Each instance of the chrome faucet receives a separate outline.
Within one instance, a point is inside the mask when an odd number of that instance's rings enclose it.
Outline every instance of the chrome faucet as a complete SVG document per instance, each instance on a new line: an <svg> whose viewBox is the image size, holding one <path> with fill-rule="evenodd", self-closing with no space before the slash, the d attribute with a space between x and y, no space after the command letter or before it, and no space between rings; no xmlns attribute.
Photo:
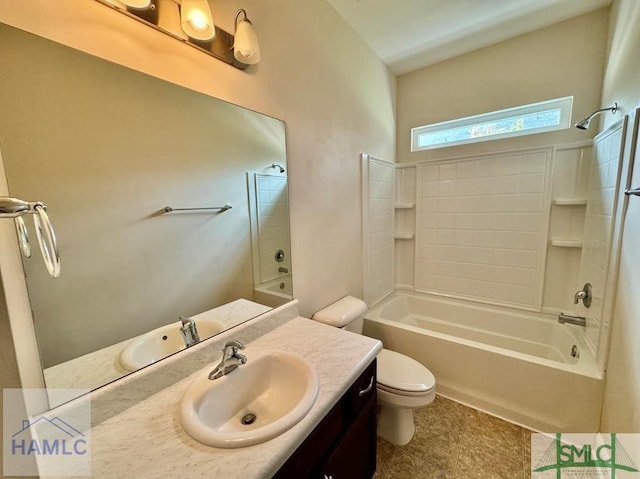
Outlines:
<svg viewBox="0 0 640 479"><path fill-rule="evenodd" d="M567 323L576 325L586 327L586 317L568 315L561 313L558 317L558 322L562 324Z"/></svg>
<svg viewBox="0 0 640 479"><path fill-rule="evenodd" d="M247 357L237 352L246 348L240 341L232 340L225 344L222 357L220 362L215 369L211 371L208 377L211 381L217 379L231 372L247 362Z"/></svg>
<svg viewBox="0 0 640 479"><path fill-rule="evenodd" d="M197 329L195 321L193 319L180 316L179 318L182 324L180 331L184 341L186 347L188 348L200 342L200 338Z"/></svg>
<svg viewBox="0 0 640 479"><path fill-rule="evenodd" d="M575 293L574 298L574 304L578 304L579 301L582 301L584 306L588 309L591 305L592 299L592 285L589 283L585 283L582 290Z"/></svg>

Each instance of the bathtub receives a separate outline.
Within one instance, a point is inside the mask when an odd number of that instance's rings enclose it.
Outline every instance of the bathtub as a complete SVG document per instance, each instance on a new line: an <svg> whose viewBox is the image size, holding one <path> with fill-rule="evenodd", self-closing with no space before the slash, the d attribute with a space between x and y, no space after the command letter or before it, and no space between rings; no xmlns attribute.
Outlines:
<svg viewBox="0 0 640 479"><path fill-rule="evenodd" d="M255 286L254 291L254 301L274 308L282 305L292 300L292 281L291 274L286 274L264 283Z"/></svg>
<svg viewBox="0 0 640 479"><path fill-rule="evenodd" d="M558 324L555 317L496 306L490 306L413 292L397 291L365 313L364 334L382 340L386 348L406 354L429 368L436 378L436 391L441 395L537 431L554 432L594 432L598 430L604 383L603 375L581 337L580 326Z"/></svg>

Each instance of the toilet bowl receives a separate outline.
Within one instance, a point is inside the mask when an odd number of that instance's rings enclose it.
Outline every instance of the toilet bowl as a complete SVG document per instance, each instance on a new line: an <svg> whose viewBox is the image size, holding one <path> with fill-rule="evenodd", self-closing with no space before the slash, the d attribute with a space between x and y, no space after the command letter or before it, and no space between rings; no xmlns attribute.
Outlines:
<svg viewBox="0 0 640 479"><path fill-rule="evenodd" d="M409 357L394 351L384 349L377 355L377 384L378 404L380 408L378 420L378 436L397 446L406 445L414 435L415 429L413 414L414 409L425 407L435 399L435 379L432 373L420 363ZM354 297L348 296L315 313L312 319L332 326L342 328L362 335L363 316L367 309L366 303Z"/></svg>
<svg viewBox="0 0 640 479"><path fill-rule="evenodd" d="M389 350L383 349L378 356L378 381L377 385L378 403L381 407L378 420L378 435L393 444L401 446L407 444L414 435L415 429L413 414L413 409L425 407L435 399L435 379L432 373L420 363L405 355Z"/></svg>

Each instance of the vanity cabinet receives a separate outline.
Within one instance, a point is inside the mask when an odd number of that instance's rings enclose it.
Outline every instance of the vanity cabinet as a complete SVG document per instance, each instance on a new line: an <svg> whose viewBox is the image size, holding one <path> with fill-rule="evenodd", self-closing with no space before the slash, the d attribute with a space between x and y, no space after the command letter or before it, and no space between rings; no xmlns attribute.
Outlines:
<svg viewBox="0 0 640 479"><path fill-rule="evenodd" d="M320 423L275 475L273 479L298 479L302 478L319 479L370 479L375 472L376 464L376 360L374 360L352 385Z"/></svg>

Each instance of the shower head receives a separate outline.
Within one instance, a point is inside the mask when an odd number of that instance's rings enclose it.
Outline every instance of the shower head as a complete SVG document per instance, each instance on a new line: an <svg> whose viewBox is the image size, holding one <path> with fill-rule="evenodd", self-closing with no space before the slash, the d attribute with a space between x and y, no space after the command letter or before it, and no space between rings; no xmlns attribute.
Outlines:
<svg viewBox="0 0 640 479"><path fill-rule="evenodd" d="M594 112L588 116L582 119L575 124L575 127L579 129L586 130L589 128L592 118L598 114L605 111L611 111L614 115L618 108L617 102L614 102L614 106L606 108L601 109Z"/></svg>
<svg viewBox="0 0 640 479"><path fill-rule="evenodd" d="M278 168L280 173L284 173L285 171L285 169L281 166L278 164L273 163L271 166L271 168Z"/></svg>
<svg viewBox="0 0 640 479"><path fill-rule="evenodd" d="M575 127L579 129L586 130L589 128L591 119L590 117L586 117L578 121L575 125Z"/></svg>

